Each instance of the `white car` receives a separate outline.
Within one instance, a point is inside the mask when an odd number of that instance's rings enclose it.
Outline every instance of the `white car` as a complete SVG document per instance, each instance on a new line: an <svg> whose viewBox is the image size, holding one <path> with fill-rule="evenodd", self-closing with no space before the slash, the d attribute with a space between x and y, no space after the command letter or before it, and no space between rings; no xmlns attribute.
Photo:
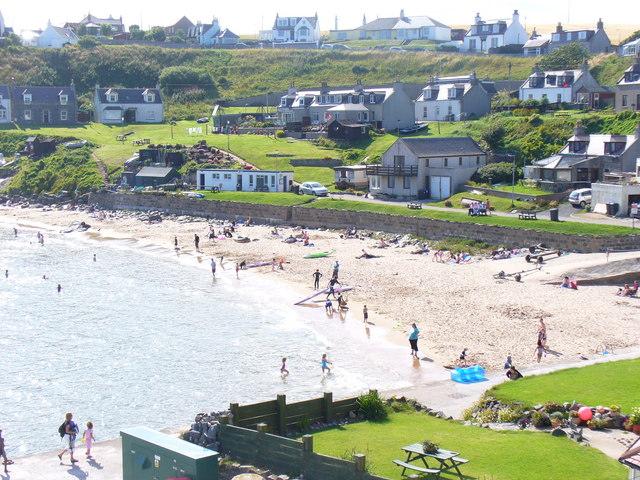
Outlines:
<svg viewBox="0 0 640 480"><path fill-rule="evenodd" d="M303 194L319 196L327 196L328 192L327 188L317 182L304 182L300 187L300 193Z"/></svg>
<svg viewBox="0 0 640 480"><path fill-rule="evenodd" d="M572 192L569 196L569 203L575 207L584 208L586 207L586 205L591 203L592 193L591 189L585 189L579 189Z"/></svg>

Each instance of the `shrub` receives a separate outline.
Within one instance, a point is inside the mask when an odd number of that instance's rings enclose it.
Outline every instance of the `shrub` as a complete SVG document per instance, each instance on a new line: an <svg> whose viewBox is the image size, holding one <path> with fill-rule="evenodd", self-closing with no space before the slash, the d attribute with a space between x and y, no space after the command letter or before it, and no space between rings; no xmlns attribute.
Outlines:
<svg viewBox="0 0 640 480"><path fill-rule="evenodd" d="M535 411L531 417L531 421L534 427L541 429L546 428L550 428L551 424L550 416L543 412Z"/></svg>
<svg viewBox="0 0 640 480"><path fill-rule="evenodd" d="M573 42L561 47L543 57L539 65L542 70L556 70L575 69L580 68L584 61L589 59L589 52L577 42Z"/></svg>
<svg viewBox="0 0 640 480"><path fill-rule="evenodd" d="M544 405L544 411L549 415L553 414L557 412L564 413L565 409L563 405L557 403L549 402L545 404Z"/></svg>
<svg viewBox="0 0 640 480"><path fill-rule="evenodd" d="M531 116L528 121L529 124L535 127L537 127L543 124L543 121L539 114L535 114Z"/></svg>
<svg viewBox="0 0 640 480"><path fill-rule="evenodd" d="M503 408L498 411L498 421L502 423L515 423L523 417L523 412L522 408L513 406L511 407Z"/></svg>
<svg viewBox="0 0 640 480"><path fill-rule="evenodd" d="M513 164L509 162L498 162L489 164L482 167L472 176L472 181L480 183L511 183L513 172ZM522 177L522 171L520 168L516 168L516 180Z"/></svg>
<svg viewBox="0 0 640 480"><path fill-rule="evenodd" d="M285 133L284 130L277 130L276 133L276 137L279 138L283 138L285 137Z"/></svg>
<svg viewBox="0 0 640 480"><path fill-rule="evenodd" d="M452 208L453 206L452 202L450 200L446 200L448 201L445 201L444 206L448 208Z"/></svg>
<svg viewBox="0 0 640 480"><path fill-rule="evenodd" d="M171 96L179 92L191 90L202 90L208 98L216 98L218 94L213 78L209 72L203 69L184 66L176 66L163 69L159 79L163 93Z"/></svg>
<svg viewBox="0 0 640 480"><path fill-rule="evenodd" d="M358 412L364 416L364 418L370 421L381 421L387 419L388 415L388 410L386 405L379 395L377 391L372 391L367 394L361 395L357 400Z"/></svg>
<svg viewBox="0 0 640 480"><path fill-rule="evenodd" d="M633 409L631 413L628 417L628 423L631 425L640 425L640 407L637 407Z"/></svg>
<svg viewBox="0 0 640 480"><path fill-rule="evenodd" d="M312 142L316 145L321 148L331 149L335 149L338 147L337 146L336 142L328 138L324 137L320 137L315 140Z"/></svg>
<svg viewBox="0 0 640 480"><path fill-rule="evenodd" d="M609 422L605 419L601 418L593 418L587 422L587 427L592 430L601 430L606 428L609 426Z"/></svg>
<svg viewBox="0 0 640 480"><path fill-rule="evenodd" d="M471 422L475 420L474 415L474 411L475 411L474 407L470 407L465 409L462 413L462 420Z"/></svg>
<svg viewBox="0 0 640 480"><path fill-rule="evenodd" d="M477 416L477 421L481 423L494 423L498 421L498 412L492 409L484 409L479 412Z"/></svg>
<svg viewBox="0 0 640 480"><path fill-rule="evenodd" d="M415 412L415 408L413 406L406 402L402 402L394 400L389 405L389 406L393 412L397 413L402 412Z"/></svg>
<svg viewBox="0 0 640 480"><path fill-rule="evenodd" d="M614 413L620 413L621 409L619 405L611 405L610 408L611 412Z"/></svg>

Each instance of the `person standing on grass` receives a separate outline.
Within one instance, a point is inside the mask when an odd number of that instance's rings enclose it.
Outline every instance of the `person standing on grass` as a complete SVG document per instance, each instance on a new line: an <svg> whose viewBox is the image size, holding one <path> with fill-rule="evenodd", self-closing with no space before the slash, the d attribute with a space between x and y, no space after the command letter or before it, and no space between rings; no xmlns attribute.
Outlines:
<svg viewBox="0 0 640 480"><path fill-rule="evenodd" d="M74 458L75 442L79 430L77 424L73 421L73 417L72 413L67 413L65 417L64 423L60 426L59 431L65 448L57 455L61 462L63 457L67 450L70 452L70 459L71 463L76 463L79 461Z"/></svg>
<svg viewBox="0 0 640 480"><path fill-rule="evenodd" d="M323 276L319 269L315 269L317 270L313 273L314 283L314 290L319 290L320 278Z"/></svg>
<svg viewBox="0 0 640 480"><path fill-rule="evenodd" d="M363 319L365 324L369 323L368 322L368 310L366 305L364 305L363 310Z"/></svg>
<svg viewBox="0 0 640 480"><path fill-rule="evenodd" d="M409 335L409 341L411 348L411 354L414 358L418 358L418 341L420 332L415 323L412 323L412 330Z"/></svg>

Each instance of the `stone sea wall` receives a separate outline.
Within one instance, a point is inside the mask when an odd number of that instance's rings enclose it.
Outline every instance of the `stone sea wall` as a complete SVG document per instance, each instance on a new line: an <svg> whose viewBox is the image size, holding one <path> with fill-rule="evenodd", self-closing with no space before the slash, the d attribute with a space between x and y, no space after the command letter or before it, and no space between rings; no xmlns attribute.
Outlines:
<svg viewBox="0 0 640 480"><path fill-rule="evenodd" d="M640 235L598 237L555 233L471 223L459 223L420 217L407 217L372 213L298 207L289 207L231 202L208 201L168 195L144 194L118 194L102 192L92 194L89 202L101 208L148 211L156 211L179 215L185 215L224 219L250 218L257 223L284 224L341 229L354 226L361 229L401 234L409 234L435 240L451 237L457 237L482 241L492 245L519 246L527 246L543 243L552 248L585 253L603 252L607 248L613 251L640 249Z"/></svg>

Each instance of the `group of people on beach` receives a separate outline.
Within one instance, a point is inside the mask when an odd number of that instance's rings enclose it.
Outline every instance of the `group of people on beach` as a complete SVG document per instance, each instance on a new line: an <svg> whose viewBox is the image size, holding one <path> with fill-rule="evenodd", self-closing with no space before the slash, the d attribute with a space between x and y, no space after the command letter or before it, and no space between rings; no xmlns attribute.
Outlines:
<svg viewBox="0 0 640 480"><path fill-rule="evenodd" d="M79 461L74 457L75 446L79 432L79 427L73 419L73 413L66 413L64 422L60 426L58 430L63 444L63 450L57 455L61 462L64 455L69 452L71 464L75 464ZM82 440L87 448L85 453L87 458L92 458L91 452L93 443L95 440L93 423L88 421L82 436Z"/></svg>

